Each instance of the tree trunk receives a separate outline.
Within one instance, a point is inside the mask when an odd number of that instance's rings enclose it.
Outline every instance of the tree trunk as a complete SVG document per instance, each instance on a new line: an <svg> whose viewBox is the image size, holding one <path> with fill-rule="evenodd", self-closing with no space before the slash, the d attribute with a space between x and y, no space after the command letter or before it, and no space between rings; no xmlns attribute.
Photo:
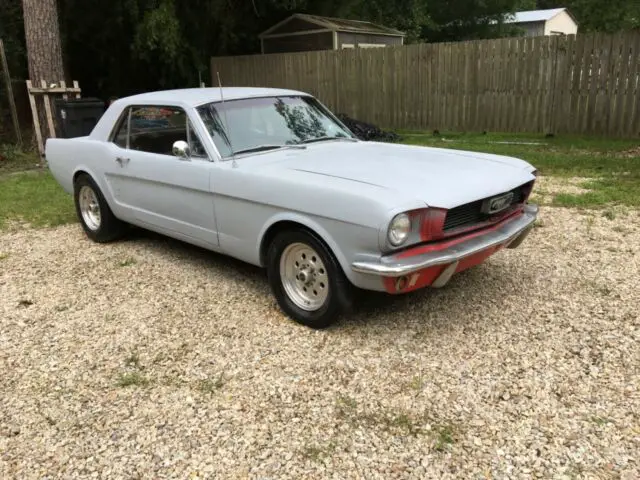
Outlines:
<svg viewBox="0 0 640 480"><path fill-rule="evenodd" d="M38 86L43 78L47 83L58 82L64 78L63 61L56 0L23 0L23 8L27 53L28 57L29 75L33 84Z"/></svg>
<svg viewBox="0 0 640 480"><path fill-rule="evenodd" d="M34 87L40 87L42 79L46 81L47 85L64 80L64 71L57 5L57 0L22 0L29 73L29 77ZM49 138L50 134L48 129L42 100L38 99L37 104L43 139Z"/></svg>

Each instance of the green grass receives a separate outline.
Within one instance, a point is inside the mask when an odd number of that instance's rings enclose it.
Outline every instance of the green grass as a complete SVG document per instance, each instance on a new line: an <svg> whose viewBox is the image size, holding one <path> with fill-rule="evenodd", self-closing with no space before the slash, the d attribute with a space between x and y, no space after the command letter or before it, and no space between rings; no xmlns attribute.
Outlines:
<svg viewBox="0 0 640 480"><path fill-rule="evenodd" d="M149 384L149 380L139 372L129 372L120 375L116 384L121 387L138 386L145 386Z"/></svg>
<svg viewBox="0 0 640 480"><path fill-rule="evenodd" d="M443 452L448 448L455 443L454 432L453 428L448 425L441 425L443 426L438 426L435 430L434 448L436 451Z"/></svg>
<svg viewBox="0 0 640 480"><path fill-rule="evenodd" d="M11 172L22 171L37 168L40 162L37 154L32 152L26 151L15 145L11 144L0 144L0 175Z"/></svg>
<svg viewBox="0 0 640 480"><path fill-rule="evenodd" d="M338 446L332 441L327 444L323 445L309 445L302 448L300 452L304 458L308 459L315 462L322 462L326 458L331 456Z"/></svg>
<svg viewBox="0 0 640 480"><path fill-rule="evenodd" d="M131 257L129 257L119 262L119 266L122 267L126 267L134 265L138 262L137 261L135 258Z"/></svg>
<svg viewBox="0 0 640 480"><path fill-rule="evenodd" d="M604 207L613 204L631 206L640 206L640 176L612 175L607 175L594 180L582 183L580 186L591 191L579 194L569 194L565 193L557 194L553 201L554 205L570 207L580 207L585 208Z"/></svg>
<svg viewBox="0 0 640 480"><path fill-rule="evenodd" d="M0 228L5 227L8 222L26 222L35 227L56 226L77 221L72 197L62 190L50 173L37 171L12 174L0 177Z"/></svg>

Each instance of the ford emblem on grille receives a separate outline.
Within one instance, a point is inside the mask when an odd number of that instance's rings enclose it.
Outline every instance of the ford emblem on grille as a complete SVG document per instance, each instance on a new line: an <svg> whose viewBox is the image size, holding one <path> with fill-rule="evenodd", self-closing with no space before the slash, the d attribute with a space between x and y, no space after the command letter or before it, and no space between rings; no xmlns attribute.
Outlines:
<svg viewBox="0 0 640 480"><path fill-rule="evenodd" d="M504 210L510 206L514 196L514 192L510 192L503 195L487 199L484 203L482 207L482 212L488 214L492 214L497 213Z"/></svg>

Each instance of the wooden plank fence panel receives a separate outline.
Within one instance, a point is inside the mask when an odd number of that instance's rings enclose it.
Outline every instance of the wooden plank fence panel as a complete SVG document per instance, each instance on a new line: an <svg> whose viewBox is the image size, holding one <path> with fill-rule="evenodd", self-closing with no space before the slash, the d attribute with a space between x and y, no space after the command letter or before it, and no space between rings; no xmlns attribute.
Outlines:
<svg viewBox="0 0 640 480"><path fill-rule="evenodd" d="M640 32L626 32L611 35L598 33L563 37L511 38L465 42L399 46L380 48L211 58L212 85L217 86L217 71L224 85L278 87L306 91L314 95L335 112L342 112L387 128L431 129L465 131L487 131L587 133L640 137Z"/></svg>
<svg viewBox="0 0 640 480"><path fill-rule="evenodd" d="M531 120L532 130L537 132L541 131L540 122L541 117L540 113L541 109L542 87L542 67L544 59L542 58L543 50L542 37L534 37L532 40L532 45L531 56L532 60L531 79L531 106L532 116Z"/></svg>
<svg viewBox="0 0 640 480"><path fill-rule="evenodd" d="M535 55L535 38L525 38L526 48L526 65L525 69L526 91L526 115L525 128L529 131L537 131L535 120L535 113L536 109L535 104L536 92L535 88L536 84L535 73L537 70L537 66L538 60Z"/></svg>
<svg viewBox="0 0 640 480"><path fill-rule="evenodd" d="M608 82L611 80L609 76L610 70L610 63L612 51L612 44L613 36L603 36L602 36L598 58L599 62L599 72L596 90L596 103L594 124L594 128L592 132L606 132L607 126L607 114L606 110L607 104L607 98L606 91L608 87Z"/></svg>
<svg viewBox="0 0 640 480"><path fill-rule="evenodd" d="M523 115L525 111L526 105L524 102L526 97L524 93L525 89L525 73L524 69L526 65L525 59L524 48L525 38L516 38L514 48L516 57L515 65L516 71L515 78L513 108L513 117L512 121L515 129L519 132L524 130L524 126Z"/></svg>
<svg viewBox="0 0 640 480"><path fill-rule="evenodd" d="M618 95L620 78L619 75L621 67L622 45L624 38L620 33L616 33L612 38L610 52L608 68L608 77L606 86L603 95L604 99L603 104L605 119L605 132L610 135L613 129L613 125L615 114L616 99Z"/></svg>
<svg viewBox="0 0 640 480"><path fill-rule="evenodd" d="M598 82L600 70L600 58L599 58L603 34L596 33L593 38L593 43L591 47L591 60L588 74L589 76L589 83L587 111L587 122L586 133L593 133L594 128L595 128L596 106L598 90Z"/></svg>
<svg viewBox="0 0 640 480"><path fill-rule="evenodd" d="M633 41L636 37L629 33L625 33L622 38L620 56L618 78L619 77L617 94L615 100L613 117L611 121L611 127L616 134L621 135L628 134L628 129L624 122L625 114L625 109L629 110L625 102L627 99L627 95L631 82L629 76L629 65L632 60L633 53Z"/></svg>
<svg viewBox="0 0 640 480"><path fill-rule="evenodd" d="M627 94L628 103L627 106L631 113L628 117L630 128L629 134L635 137L640 135L640 35L638 35L635 40L634 51L632 57L633 67L630 71L634 72L629 77L631 82L631 86L630 90Z"/></svg>
<svg viewBox="0 0 640 480"><path fill-rule="evenodd" d="M570 98L568 93L569 77L570 71L569 66L571 61L572 49L570 38L564 36L557 38L555 57L554 75L551 86L552 90L551 94L552 96L550 112L550 132L554 133L558 133L564 130L563 118L566 113L566 103Z"/></svg>
<svg viewBox="0 0 640 480"><path fill-rule="evenodd" d="M585 36L576 36L575 41L575 55L572 61L572 69L571 88L569 112L569 116L566 120L567 124L565 131L570 132L573 128L574 133L581 133L580 119L581 91L580 86L583 72L585 45Z"/></svg>
<svg viewBox="0 0 640 480"><path fill-rule="evenodd" d="M480 83L479 95L480 99L479 125L481 130L491 130L487 120L492 118L491 105L491 80L493 72L493 42L487 41L483 41L482 44L481 70L479 75Z"/></svg>

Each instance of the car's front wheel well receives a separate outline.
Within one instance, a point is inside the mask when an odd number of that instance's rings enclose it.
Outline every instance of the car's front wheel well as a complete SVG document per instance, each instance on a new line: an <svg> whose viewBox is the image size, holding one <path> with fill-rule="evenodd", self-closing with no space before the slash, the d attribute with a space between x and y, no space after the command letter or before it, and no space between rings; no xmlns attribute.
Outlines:
<svg viewBox="0 0 640 480"><path fill-rule="evenodd" d="M283 231L291 231L300 230L305 231L324 244L330 252L332 252L335 257L335 254L324 239L314 231L303 224L293 221L283 220L275 223L269 227L263 236L260 248L260 263L262 266L266 265L269 247L276 236Z"/></svg>
<svg viewBox="0 0 640 480"><path fill-rule="evenodd" d="M75 185L76 182L78 178L82 175L90 176L88 173L82 170L78 170L78 171L74 173L73 178L73 184Z"/></svg>

